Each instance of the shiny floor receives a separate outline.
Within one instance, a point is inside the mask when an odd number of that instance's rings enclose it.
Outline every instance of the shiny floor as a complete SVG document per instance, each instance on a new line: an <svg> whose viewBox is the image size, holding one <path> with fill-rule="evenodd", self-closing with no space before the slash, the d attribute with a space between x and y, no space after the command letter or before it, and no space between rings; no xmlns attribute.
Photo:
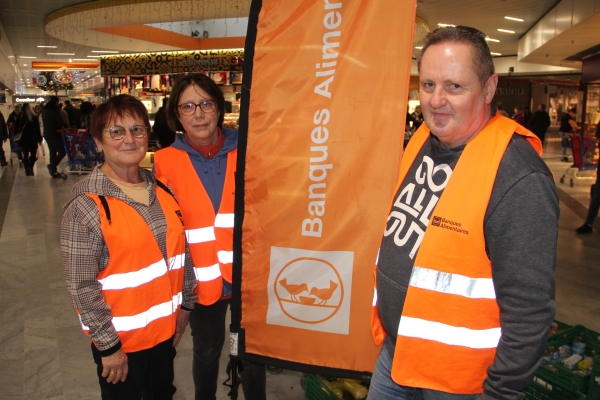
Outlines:
<svg viewBox="0 0 600 400"><path fill-rule="evenodd" d="M67 294L63 279L59 240L59 233L62 209L74 183L84 177L72 173L67 180L51 180L46 170L43 157L35 167L35 177L26 177L23 169L13 155L12 164L0 169L0 399L51 399L62 400L99 399L99 389L87 337L83 335ZM568 176L564 184L558 182L570 164L560 161L560 143L556 132L551 132L546 145L545 160L554 173L561 201L561 212L558 248L557 277L557 320L571 324L579 323L600 332L600 221L596 222L594 234L585 236L576 235L573 230L582 224L588 207L591 179L575 179L572 188ZM294 400L305 398L300 384L300 374L292 371L284 371L277 375L267 374L268 400ZM191 374L191 337L187 334L179 347L175 366L177 391L175 399L193 399L193 384ZM228 352L225 347L222 357L220 382L226 379L225 368ZM217 399L228 399L227 387L219 388ZM10 154L5 142L6 155Z"/></svg>

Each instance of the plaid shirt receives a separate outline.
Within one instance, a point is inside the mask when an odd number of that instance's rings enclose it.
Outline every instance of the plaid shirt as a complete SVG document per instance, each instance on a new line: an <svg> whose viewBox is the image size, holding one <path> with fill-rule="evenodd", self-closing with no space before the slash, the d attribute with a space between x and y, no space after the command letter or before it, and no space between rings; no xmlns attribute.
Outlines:
<svg viewBox="0 0 600 400"><path fill-rule="evenodd" d="M156 195L157 185L152 172L140 169L140 173L149 186L149 206L135 202L127 196L97 168L88 177L75 185L71 197L65 206L61 230L61 249L63 260L65 278L72 305L80 311L81 320L89 329L90 336L100 351L108 350L120 344L119 337L113 326L110 306L105 302L97 276L108 264L110 255L101 230L99 211L96 202L85 194L96 194L119 199L131 206L140 214L153 233L163 256L167 260L166 244L167 224L161 207ZM196 283L191 256L186 243L185 269L183 291L183 308L194 309L198 297L194 292Z"/></svg>

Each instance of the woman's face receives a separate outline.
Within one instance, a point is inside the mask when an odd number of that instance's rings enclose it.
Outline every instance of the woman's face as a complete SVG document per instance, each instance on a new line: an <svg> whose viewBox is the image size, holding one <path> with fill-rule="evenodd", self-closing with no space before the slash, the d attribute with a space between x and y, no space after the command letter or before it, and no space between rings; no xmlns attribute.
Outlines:
<svg viewBox="0 0 600 400"><path fill-rule="evenodd" d="M188 140L197 145L207 145L217 143L219 133L218 126L218 121L220 113L216 106L214 112L204 112L198 105L192 115L183 115L179 106L186 103L200 104L203 100L208 100L215 101L208 94L196 85L189 85L182 93L178 102L178 118L187 136Z"/></svg>
<svg viewBox="0 0 600 400"><path fill-rule="evenodd" d="M94 138L99 151L104 151L105 162L113 169L118 168L138 167L140 162L144 159L148 146L148 128L146 128L146 134L141 138L135 138L131 132L131 128L135 126L145 127L144 121L141 117L129 115L120 118L118 117L106 125L102 133L101 142ZM124 128L125 134L124 139L116 140L111 137L109 130L112 127L119 127Z"/></svg>
<svg viewBox="0 0 600 400"><path fill-rule="evenodd" d="M39 105L35 107L34 110L36 114L40 114L41 113L41 109Z"/></svg>

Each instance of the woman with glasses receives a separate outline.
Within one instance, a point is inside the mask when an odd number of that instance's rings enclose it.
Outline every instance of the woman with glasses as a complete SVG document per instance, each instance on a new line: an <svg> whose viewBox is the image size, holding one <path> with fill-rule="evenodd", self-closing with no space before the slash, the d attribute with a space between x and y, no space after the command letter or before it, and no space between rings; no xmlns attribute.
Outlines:
<svg viewBox="0 0 600 400"><path fill-rule="evenodd" d="M207 76L200 74L190 74L179 78L174 85L167 106L167 121L171 130L184 133L177 136L172 145L155 153L155 171L157 178L167 183L173 190L179 202L186 226L186 233L192 256L197 285L198 303L190 315L190 322L193 344L193 374L196 400L214 400L216 396L219 359L225 338L226 311L229 304L232 290L232 276L234 205L234 177L237 154L237 131L222 128L224 117L224 97L218 86ZM245 400L265 400L265 370L263 366L246 364L242 377Z"/></svg>
<svg viewBox="0 0 600 400"><path fill-rule="evenodd" d="M131 95L120 95L99 106L92 118L90 131L99 150L104 152L105 162L74 186L71 197L65 206L61 230L61 248L67 287L84 331L92 340L91 348L97 371L103 399L171 399L176 390L173 384L175 349L186 327L190 312L196 304L195 281L179 206L167 186L155 179L152 173L139 167L148 147L149 121L145 106Z"/></svg>

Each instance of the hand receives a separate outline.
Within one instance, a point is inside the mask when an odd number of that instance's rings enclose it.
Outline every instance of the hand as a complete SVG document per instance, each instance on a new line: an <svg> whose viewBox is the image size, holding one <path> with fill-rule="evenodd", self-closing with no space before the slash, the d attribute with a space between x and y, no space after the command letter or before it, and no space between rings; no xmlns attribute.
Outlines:
<svg viewBox="0 0 600 400"><path fill-rule="evenodd" d="M111 355L106 357L102 357L102 364L103 366L102 377L106 378L108 383L113 383L115 384L120 381L123 382L125 381L128 373L128 360L126 355L122 348L115 353Z"/></svg>
<svg viewBox="0 0 600 400"><path fill-rule="evenodd" d="M186 327L188 323L191 312L181 309L180 308L177 318L175 334L173 340L173 347L177 347L185 331Z"/></svg>

